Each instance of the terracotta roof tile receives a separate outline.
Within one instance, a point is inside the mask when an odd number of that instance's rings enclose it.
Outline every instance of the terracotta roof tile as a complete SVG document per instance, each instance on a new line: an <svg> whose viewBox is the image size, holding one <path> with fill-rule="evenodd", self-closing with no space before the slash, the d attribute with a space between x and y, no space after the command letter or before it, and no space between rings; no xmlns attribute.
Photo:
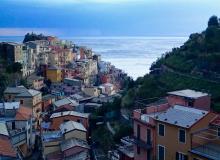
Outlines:
<svg viewBox="0 0 220 160"><path fill-rule="evenodd" d="M25 107L22 106L17 110L15 119L18 120L27 120L31 117L29 116L32 116L32 109Z"/></svg>
<svg viewBox="0 0 220 160"><path fill-rule="evenodd" d="M16 157L16 152L12 146L11 142L10 141L7 137L1 137L0 140L0 155L11 157Z"/></svg>

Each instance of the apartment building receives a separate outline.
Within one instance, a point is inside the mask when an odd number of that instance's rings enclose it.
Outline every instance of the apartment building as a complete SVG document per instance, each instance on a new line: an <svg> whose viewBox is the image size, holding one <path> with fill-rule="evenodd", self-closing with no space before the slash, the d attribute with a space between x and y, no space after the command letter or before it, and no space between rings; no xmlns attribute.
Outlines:
<svg viewBox="0 0 220 160"><path fill-rule="evenodd" d="M20 86L16 87L7 87L5 91L4 92L4 100L7 102L11 102L15 101L20 102L21 105L28 108L31 108L33 112L33 115L36 119L36 125L39 125L41 120L40 119L41 112L42 108L42 96L41 92L32 89L28 89L23 86Z"/></svg>
<svg viewBox="0 0 220 160"><path fill-rule="evenodd" d="M191 149L192 146L191 141L192 136L190 135L200 129L208 127L210 122L215 114L210 112L210 96L206 93L196 91L187 89L188 90L183 90L171 92L168 92L167 97L163 100L153 103L147 105L142 109L137 109L133 111L134 128L134 135L135 139L134 146L134 152L135 154L134 159L139 160L145 159L152 160L156 159L160 160L171 159L185 160L185 158L192 159L192 155L188 153ZM181 144L178 138L179 135L186 135L185 143ZM184 123L184 119L187 123L186 126L180 124ZM169 120L173 121L174 124L170 124ZM169 137L160 136L160 134L165 135ZM190 118L192 123L190 126ZM168 132L166 134L162 132ZM172 142L169 140L172 139ZM160 129L160 133L158 133Z"/></svg>
<svg viewBox="0 0 220 160"><path fill-rule="evenodd" d="M186 160L191 158L189 151L191 150L191 134L196 131L207 127L215 114L213 113L202 110L187 107L176 105L167 110L158 115L154 118L156 122L156 132L157 130L156 139L156 156L158 160L168 160L173 159L182 160Z"/></svg>

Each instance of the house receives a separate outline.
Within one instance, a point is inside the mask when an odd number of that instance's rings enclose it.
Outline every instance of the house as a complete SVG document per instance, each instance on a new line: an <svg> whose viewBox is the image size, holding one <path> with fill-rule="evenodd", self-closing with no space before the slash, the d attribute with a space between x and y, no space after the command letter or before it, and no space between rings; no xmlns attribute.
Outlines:
<svg viewBox="0 0 220 160"><path fill-rule="evenodd" d="M66 104L64 105L63 105L54 109L52 113L62 112L69 111L74 111L75 110L75 106L74 106L70 104Z"/></svg>
<svg viewBox="0 0 220 160"><path fill-rule="evenodd" d="M48 111L53 110L52 105L53 102L55 102L55 98L56 99L54 95L50 94L48 94L42 97L42 111L45 112L43 111Z"/></svg>
<svg viewBox="0 0 220 160"><path fill-rule="evenodd" d="M60 144L62 140L62 135L60 131L46 131L48 132L43 132L41 138L43 150L42 151L43 158L46 159L48 155L55 152L60 151Z"/></svg>
<svg viewBox="0 0 220 160"><path fill-rule="evenodd" d="M44 87L44 77L38 76L33 74L27 77L27 83L29 87L30 85L30 88L37 90L39 90Z"/></svg>
<svg viewBox="0 0 220 160"><path fill-rule="evenodd" d="M99 89L100 89L102 94L111 95L115 94L116 93L114 85L110 83L105 83L101 85L100 84Z"/></svg>
<svg viewBox="0 0 220 160"><path fill-rule="evenodd" d="M21 156L24 157L30 156L31 152L32 154L32 149L34 148L35 140L35 135L32 129L32 110L29 108L25 107L21 107L17 110L16 114L15 119L6 121L7 128L10 136L11 137L11 141L14 147L21 151Z"/></svg>
<svg viewBox="0 0 220 160"><path fill-rule="evenodd" d="M71 86L77 86L81 88L82 84L82 81L77 79L68 78L64 78L64 83Z"/></svg>
<svg viewBox="0 0 220 160"><path fill-rule="evenodd" d="M87 132L84 126L80 123L79 123L72 121L67 121L69 122L65 122L60 125L60 130L43 132L42 135L43 157L46 159L55 159L59 160L66 159L82 159L84 160L89 159L89 146L86 140L86 132Z"/></svg>
<svg viewBox="0 0 220 160"><path fill-rule="evenodd" d="M171 106L177 105L181 105L189 107L196 108L208 111L210 110L211 100L211 96L209 94L198 91L187 89L183 90L180 90L166 93L168 94L168 102L170 105Z"/></svg>
<svg viewBox="0 0 220 160"><path fill-rule="evenodd" d="M73 121L69 121L62 123L60 126L61 133L62 133L65 140L72 139L70 138L75 138L80 139L86 141L87 139L87 131L84 126L80 123Z"/></svg>
<svg viewBox="0 0 220 160"><path fill-rule="evenodd" d="M11 63L16 62L22 63L22 57L23 59L22 54L23 54L22 51L22 46L24 45L12 42L3 42L1 43L0 44L0 49L2 56L1 54L2 58L3 58L9 62Z"/></svg>
<svg viewBox="0 0 220 160"><path fill-rule="evenodd" d="M154 119L154 117L155 117L163 111L166 111L169 107L168 103L164 102L161 103L160 99L159 101L152 103L154 104L149 104L146 108L142 109L137 109L133 111L133 119L134 123L133 123L134 143L134 159L137 160L144 160L149 159L149 160L157 158L156 157L156 123Z"/></svg>
<svg viewBox="0 0 220 160"><path fill-rule="evenodd" d="M191 137L193 132L200 130L207 127L215 114L204 110L201 110L178 105L176 105L159 114L155 117L154 118L156 122L156 132L157 130L156 138L156 142L157 148L156 146L157 159L159 160L172 159L183 159L183 160L192 158L191 157L189 152L191 149L192 145L191 141L192 137Z"/></svg>
<svg viewBox="0 0 220 160"><path fill-rule="evenodd" d="M32 109L33 113L33 115L36 119L36 123L39 124L40 122L40 116L42 108L41 104L42 99L42 95L39 91L31 89L28 89L23 86L19 86L17 87L7 87L5 91L4 92L4 97L5 101L11 102L16 101L20 102L20 105L27 107Z"/></svg>
<svg viewBox="0 0 220 160"><path fill-rule="evenodd" d="M61 143L61 150L63 154L63 158L66 159L70 158L75 159L79 158L77 157L83 157L80 159L88 160L89 158L89 150L90 148L87 142L82 140L73 138L73 139L66 140ZM84 153L83 155L81 154Z"/></svg>
<svg viewBox="0 0 220 160"><path fill-rule="evenodd" d="M50 80L52 81L50 82L56 83L57 82L61 82L63 79L62 75L62 71L61 68L54 66L50 66L52 67L47 68L46 73L46 78Z"/></svg>
<svg viewBox="0 0 220 160"><path fill-rule="evenodd" d="M73 111L67 111L63 112L54 113L50 116L51 124L51 129L56 130L58 130L60 126L63 122L72 121L78 122L83 124L83 125L88 131L89 127L89 114L85 113L81 113Z"/></svg>
<svg viewBox="0 0 220 160"><path fill-rule="evenodd" d="M135 142L134 140L134 160L155 159L161 160L170 159L174 159L178 158L182 159L186 158L194 160L191 153L189 153L195 143L193 144L191 143L192 135L198 131L208 127L210 122L213 118L215 114L209 111L210 100L210 96L208 94L191 90L182 90L180 91L168 92L168 96L164 99L150 104L144 104L145 108L141 109L134 109L133 114L134 126L133 124ZM180 142L179 136L186 135L184 143ZM193 99L194 103L193 107L189 104L191 99ZM138 103L139 105L143 105L143 103ZM200 107L200 103L203 103ZM172 142L169 140L172 139Z"/></svg>
<svg viewBox="0 0 220 160"><path fill-rule="evenodd" d="M87 95L93 97L98 97L100 94L100 90L96 87L85 87L81 89L83 90L82 91Z"/></svg>

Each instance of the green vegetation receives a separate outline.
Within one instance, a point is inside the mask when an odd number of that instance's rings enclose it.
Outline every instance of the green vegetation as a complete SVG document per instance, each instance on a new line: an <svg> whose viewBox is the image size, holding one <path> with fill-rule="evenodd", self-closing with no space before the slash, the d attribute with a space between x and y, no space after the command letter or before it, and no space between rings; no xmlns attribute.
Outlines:
<svg viewBox="0 0 220 160"><path fill-rule="evenodd" d="M122 99L122 106L128 108L133 108L135 100L146 99L157 97L162 97L166 95L166 92L174 90L184 89L188 88L202 91L210 93L212 96L212 106L215 111L220 111L220 27L219 20L217 16L212 16L209 20L207 29L201 33L195 33L190 35L188 40L181 47L172 49L172 51L165 54L154 63L152 65L150 69L150 73L141 78L139 78L134 82L134 86L129 88L128 89L125 95Z"/></svg>
<svg viewBox="0 0 220 160"><path fill-rule="evenodd" d="M30 41L41 40L46 40L47 38L47 36L42 35L44 34L39 34L39 35L32 32L33 33L27 33L24 38L23 43Z"/></svg>
<svg viewBox="0 0 220 160"><path fill-rule="evenodd" d="M16 62L17 63L8 64L6 60L0 59L0 100L2 99L3 93L7 86L12 85L18 84L16 85L23 83L23 80L21 78L21 73L22 65L20 63Z"/></svg>

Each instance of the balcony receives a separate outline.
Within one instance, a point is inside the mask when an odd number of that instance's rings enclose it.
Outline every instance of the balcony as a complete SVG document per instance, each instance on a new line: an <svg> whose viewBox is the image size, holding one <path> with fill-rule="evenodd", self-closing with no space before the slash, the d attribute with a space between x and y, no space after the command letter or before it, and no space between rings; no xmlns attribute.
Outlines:
<svg viewBox="0 0 220 160"><path fill-rule="evenodd" d="M10 131L10 132L12 143L13 145L18 146L23 144L26 143L26 130L14 130Z"/></svg>
<svg viewBox="0 0 220 160"><path fill-rule="evenodd" d="M192 143L191 145L192 147L190 151L191 153L207 159L218 160L220 159L220 140L218 128L212 126L205 129L203 129L192 134Z"/></svg>
<svg viewBox="0 0 220 160"><path fill-rule="evenodd" d="M134 144L144 149L148 150L153 148L152 141L150 141L146 142L136 137L134 137Z"/></svg>

